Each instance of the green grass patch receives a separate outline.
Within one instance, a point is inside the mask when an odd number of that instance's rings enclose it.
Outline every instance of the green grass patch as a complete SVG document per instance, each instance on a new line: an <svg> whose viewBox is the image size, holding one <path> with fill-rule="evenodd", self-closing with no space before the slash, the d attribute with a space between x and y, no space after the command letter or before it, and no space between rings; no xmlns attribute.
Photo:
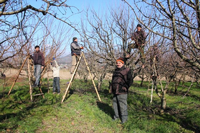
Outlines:
<svg viewBox="0 0 200 133"><path fill-rule="evenodd" d="M51 89L48 94L47 85L47 80L44 78L42 88L45 95L45 99L40 96L35 97L33 102L30 101L29 89L27 80L17 83L13 89L10 96L6 96L11 86L4 87L4 90L0 85L0 132L56 132L98 132L96 133L103 132L109 133L114 132L123 132L146 133L146 132L153 133L158 132L162 133L185 132L185 133L196 132L200 130L200 103L199 99L200 91L194 84L188 96L183 97L183 93L173 94L171 92L166 94L167 104L167 108L164 113L160 113L160 100L156 94L153 95L153 103L150 105L150 91L147 91L148 82L144 82L144 87L139 86L140 82L138 81L131 86L128 96L128 109L129 117L127 122L123 125L118 124L121 121L112 121L112 117L114 114L112 107L112 95L108 93L108 81L104 81L101 90L98 91L103 102L98 102L98 99L91 81L86 82L83 80L79 80L75 79L65 100L61 105L61 100L67 86L68 80L61 80L61 95L53 94ZM34 93L38 93L40 91L35 88ZM178 92L184 91L179 86Z"/></svg>

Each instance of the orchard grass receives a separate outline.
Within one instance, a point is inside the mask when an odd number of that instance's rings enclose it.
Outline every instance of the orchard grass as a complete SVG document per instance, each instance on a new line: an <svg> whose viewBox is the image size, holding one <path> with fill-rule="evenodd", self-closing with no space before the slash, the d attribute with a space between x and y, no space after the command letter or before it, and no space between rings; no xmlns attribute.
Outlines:
<svg viewBox="0 0 200 133"><path fill-rule="evenodd" d="M48 94L47 79L43 80L42 90L45 94L45 99L40 96L34 97L33 102L30 101L29 88L27 79L21 79L14 87L9 97L7 94L12 83L7 84L3 89L3 80L0 78L0 99L1 97L0 106L0 132L55 132L103 132L107 133L116 132L131 132L138 133L155 132L166 133L181 132L190 133L200 131L200 91L195 83L186 97L183 97L188 88L178 87L178 93L174 94L172 85L170 86L166 95L167 103L167 108L162 114L160 107L161 101L154 91L153 98L153 103L150 104L150 91L147 90L148 82L144 82L143 87L139 87L140 81L134 82L129 91L128 98L128 106L129 120L121 126L120 121L112 121L112 117L114 113L112 107L112 96L108 90L109 81L104 81L99 92L102 102L99 102L97 97L91 80L87 81L75 79L67 96L63 103L61 105L61 100L67 86L68 80L61 80L61 94L52 94L52 88ZM33 94L39 93L39 90L35 89ZM184 83L187 87L191 83Z"/></svg>

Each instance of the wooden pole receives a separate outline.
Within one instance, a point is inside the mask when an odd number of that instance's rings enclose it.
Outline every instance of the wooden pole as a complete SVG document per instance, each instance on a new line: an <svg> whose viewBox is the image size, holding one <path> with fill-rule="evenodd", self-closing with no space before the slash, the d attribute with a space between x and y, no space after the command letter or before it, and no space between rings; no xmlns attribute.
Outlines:
<svg viewBox="0 0 200 133"><path fill-rule="evenodd" d="M31 77L30 64L30 59L28 59L28 74L29 80L30 94L30 100L32 101L33 100L32 97L32 88L31 81Z"/></svg>
<svg viewBox="0 0 200 133"><path fill-rule="evenodd" d="M97 88L94 81L89 67L85 57L84 53L82 52L83 57L87 68L89 72L90 77L92 80L92 82L94 86L96 93L98 97L99 101L101 101L101 99L98 92Z"/></svg>
<svg viewBox="0 0 200 133"><path fill-rule="evenodd" d="M6 77L3 77L3 91L2 94L4 98L5 87L6 83Z"/></svg>
<svg viewBox="0 0 200 133"><path fill-rule="evenodd" d="M152 103L153 99L153 90L155 87L155 82L156 82L154 78L154 77L152 79L152 85L151 94L151 98L150 103ZM152 67L153 71L153 75L152 76L156 76L157 76L155 64L156 59L155 61L155 56L153 59L153 66Z"/></svg>
<svg viewBox="0 0 200 133"><path fill-rule="evenodd" d="M152 85L151 94L151 98L150 103L152 103L153 99L153 91L154 85L154 81L152 79Z"/></svg>
<svg viewBox="0 0 200 133"><path fill-rule="evenodd" d="M19 76L19 74L20 74L23 67L25 63L29 56L27 56L24 61L20 68L17 76L10 89L8 93L9 96L11 92Z"/></svg>
<svg viewBox="0 0 200 133"><path fill-rule="evenodd" d="M44 98L44 92L43 94L42 90L40 86L39 89L44 100L45 96Z"/></svg>
<svg viewBox="0 0 200 133"><path fill-rule="evenodd" d="M49 71L47 69L47 78L48 90L48 94L50 90L49 83Z"/></svg>
<svg viewBox="0 0 200 133"><path fill-rule="evenodd" d="M78 62L76 65L75 69L73 73L70 81L63 96L61 103L63 103L64 100L70 87L75 76L78 68L80 64L82 56L83 56L83 52L82 52Z"/></svg>

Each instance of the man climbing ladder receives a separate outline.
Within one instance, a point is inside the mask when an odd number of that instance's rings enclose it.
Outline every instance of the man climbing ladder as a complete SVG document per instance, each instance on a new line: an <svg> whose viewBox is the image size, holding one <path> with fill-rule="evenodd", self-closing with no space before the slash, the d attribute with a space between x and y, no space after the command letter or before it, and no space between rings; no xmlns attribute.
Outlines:
<svg viewBox="0 0 200 133"><path fill-rule="evenodd" d="M133 49L137 48L139 50L140 54L140 56L142 64L142 68L144 68L145 58L144 48L145 44L145 40L147 36L146 35L145 31L142 30L142 27L139 23L137 26L137 31L132 34L131 36L131 40L135 42L128 45L128 49L127 53L126 58L130 58L131 49Z"/></svg>

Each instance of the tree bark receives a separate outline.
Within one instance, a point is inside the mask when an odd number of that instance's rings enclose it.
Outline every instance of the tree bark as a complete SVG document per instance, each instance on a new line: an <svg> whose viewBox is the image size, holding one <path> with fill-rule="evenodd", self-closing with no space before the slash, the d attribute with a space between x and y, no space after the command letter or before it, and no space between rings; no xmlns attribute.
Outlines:
<svg viewBox="0 0 200 133"><path fill-rule="evenodd" d="M200 36L200 4L199 0L195 0L196 4L196 8L197 20L198 26L199 38Z"/></svg>
<svg viewBox="0 0 200 133"><path fill-rule="evenodd" d="M166 109L166 104L167 104L165 96L166 92L167 91L164 91L161 99L161 109Z"/></svg>

